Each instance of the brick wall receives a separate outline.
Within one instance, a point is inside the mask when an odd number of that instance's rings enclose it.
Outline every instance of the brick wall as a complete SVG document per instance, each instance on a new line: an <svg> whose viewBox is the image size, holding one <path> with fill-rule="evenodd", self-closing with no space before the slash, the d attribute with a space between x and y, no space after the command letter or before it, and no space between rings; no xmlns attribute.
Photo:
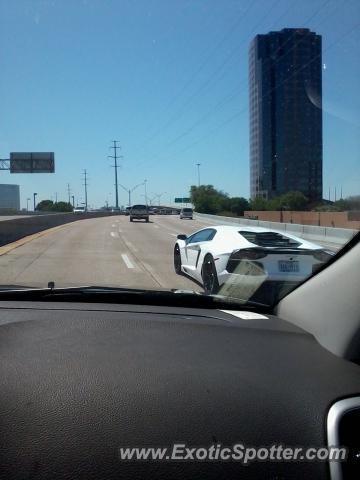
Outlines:
<svg viewBox="0 0 360 480"><path fill-rule="evenodd" d="M287 211L279 212L281 211L244 211L244 217L249 218L255 218L264 221L290 223L341 228L360 229L360 216L359 212L309 212Z"/></svg>

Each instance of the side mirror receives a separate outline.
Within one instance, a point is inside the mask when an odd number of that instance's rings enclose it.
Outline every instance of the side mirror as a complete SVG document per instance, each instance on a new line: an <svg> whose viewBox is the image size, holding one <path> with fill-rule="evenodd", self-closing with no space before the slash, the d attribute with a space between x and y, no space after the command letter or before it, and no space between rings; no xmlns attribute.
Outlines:
<svg viewBox="0 0 360 480"><path fill-rule="evenodd" d="M177 237L177 239L181 240L185 240L187 239L187 235L183 234L178 234Z"/></svg>

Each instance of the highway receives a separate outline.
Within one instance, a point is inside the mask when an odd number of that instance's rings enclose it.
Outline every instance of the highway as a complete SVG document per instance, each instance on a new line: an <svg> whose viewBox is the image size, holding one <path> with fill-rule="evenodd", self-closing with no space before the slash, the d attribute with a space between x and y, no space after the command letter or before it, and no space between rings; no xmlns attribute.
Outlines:
<svg viewBox="0 0 360 480"><path fill-rule="evenodd" d="M49 281L54 281L57 287L90 285L125 286L135 288L172 288L202 290L201 287L186 277L176 275L173 268L173 250L177 233L188 234L207 225L203 220L180 220L178 216L155 216L150 216L150 222L130 222L128 216L114 216L82 220L67 224L56 230L39 237L0 256L0 285L36 287L46 287Z"/></svg>
<svg viewBox="0 0 360 480"><path fill-rule="evenodd" d="M188 234L209 225L209 220L202 219L194 220L180 220L178 216L156 215L150 217L150 222L130 222L128 216L112 216L76 221L46 232L0 256L0 285L35 287L46 287L49 281L54 281L57 287L93 285L120 286L155 289L166 288L188 289L202 291L201 287L190 279L175 274L173 266L173 250L177 234L182 233Z"/></svg>

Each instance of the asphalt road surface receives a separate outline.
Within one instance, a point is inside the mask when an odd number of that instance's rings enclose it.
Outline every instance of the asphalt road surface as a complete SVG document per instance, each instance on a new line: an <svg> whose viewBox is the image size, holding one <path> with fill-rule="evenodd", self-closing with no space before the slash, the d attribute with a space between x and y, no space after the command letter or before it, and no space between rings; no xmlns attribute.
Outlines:
<svg viewBox="0 0 360 480"><path fill-rule="evenodd" d="M173 288L197 290L202 291L201 287L186 277L176 275L173 266L173 250L177 233L189 234L207 224L203 221L180 220L178 216L151 216L149 223L141 221L130 222L128 216L113 216L78 221L63 226L56 231L48 233L8 252L0 257L0 285L46 287L49 281L54 281L57 287L91 285L123 286L135 288Z"/></svg>
<svg viewBox="0 0 360 480"><path fill-rule="evenodd" d="M178 216L155 216L150 216L150 222L136 221L130 222L128 216L115 216L81 220L63 226L59 229L39 237L0 256L0 285L35 287L46 287L49 281L54 281L57 287L94 285L121 286L136 288L167 288L188 289L202 291L201 286L186 277L176 275L173 266L173 250L177 234L182 233L189 234L208 225L210 221L202 220L180 220Z"/></svg>

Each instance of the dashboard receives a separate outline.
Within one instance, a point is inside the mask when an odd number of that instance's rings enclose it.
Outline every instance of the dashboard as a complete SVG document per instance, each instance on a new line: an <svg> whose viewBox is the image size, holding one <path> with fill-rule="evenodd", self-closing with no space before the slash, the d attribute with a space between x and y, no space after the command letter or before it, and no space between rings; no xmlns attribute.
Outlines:
<svg viewBox="0 0 360 480"><path fill-rule="evenodd" d="M328 444L327 420L330 408L340 400L360 396L360 366L334 355L318 344L314 337L300 328L276 316L251 312L141 305L49 302L17 302L1 301L0 306L0 442L0 479L100 479L141 478L173 479L218 478L330 479L329 462L254 462L245 466L238 462L121 461L118 455L119 447L170 446L177 442L204 447L214 444L228 445L241 444L255 447L282 444L288 446L320 447Z"/></svg>

